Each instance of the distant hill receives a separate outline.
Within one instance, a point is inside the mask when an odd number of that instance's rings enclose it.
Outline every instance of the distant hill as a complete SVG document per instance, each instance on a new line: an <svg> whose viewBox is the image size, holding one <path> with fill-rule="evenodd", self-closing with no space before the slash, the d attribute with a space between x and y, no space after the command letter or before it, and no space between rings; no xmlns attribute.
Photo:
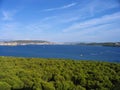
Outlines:
<svg viewBox="0 0 120 90"><path fill-rule="evenodd" d="M94 45L105 46L109 46L120 47L120 42L108 42L98 43L95 42L91 43L74 43L74 45Z"/></svg>
<svg viewBox="0 0 120 90"><path fill-rule="evenodd" d="M54 44L56 43L52 42L41 40L12 40L8 41L2 41L1 40L0 45L9 45L13 46L20 45L35 45L33 44L37 45L41 45L46 44L46 45L50 44Z"/></svg>
<svg viewBox="0 0 120 90"><path fill-rule="evenodd" d="M49 41L39 40L15 40L13 41L12 39L11 41L7 41L5 42L9 42L13 43L11 42L15 43L13 42L20 43L46 43L44 42L51 43Z"/></svg>

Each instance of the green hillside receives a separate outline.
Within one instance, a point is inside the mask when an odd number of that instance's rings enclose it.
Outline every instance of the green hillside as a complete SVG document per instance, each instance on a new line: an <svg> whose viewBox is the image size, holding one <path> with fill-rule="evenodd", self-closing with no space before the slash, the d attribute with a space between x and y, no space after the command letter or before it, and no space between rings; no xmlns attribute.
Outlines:
<svg viewBox="0 0 120 90"><path fill-rule="evenodd" d="M25 58L5 57L0 57L0 90L120 90L120 63L109 63L105 62L89 61L78 61L72 60L56 59L52 59L32 58Z"/></svg>

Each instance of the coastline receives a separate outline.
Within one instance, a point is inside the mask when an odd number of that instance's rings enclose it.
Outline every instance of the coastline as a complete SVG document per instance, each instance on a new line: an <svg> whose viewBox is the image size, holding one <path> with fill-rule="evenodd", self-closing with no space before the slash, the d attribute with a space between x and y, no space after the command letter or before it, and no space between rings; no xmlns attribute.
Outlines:
<svg viewBox="0 0 120 90"><path fill-rule="evenodd" d="M120 47L120 42L104 42L98 43L96 42L92 43L94 42L89 43L85 43L73 42L58 42L60 43L56 42L54 42L39 40L12 40L14 41L10 40L12 41L0 41L0 46L13 46L26 45L80 45L93 46L103 46L116 47Z"/></svg>

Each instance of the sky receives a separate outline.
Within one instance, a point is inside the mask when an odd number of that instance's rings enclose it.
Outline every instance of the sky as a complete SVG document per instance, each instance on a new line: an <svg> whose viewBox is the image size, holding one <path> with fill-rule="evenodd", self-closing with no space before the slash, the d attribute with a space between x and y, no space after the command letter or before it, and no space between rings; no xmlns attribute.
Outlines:
<svg viewBox="0 0 120 90"><path fill-rule="evenodd" d="M44 40L58 42L120 42L120 0L0 0L0 40Z"/></svg>

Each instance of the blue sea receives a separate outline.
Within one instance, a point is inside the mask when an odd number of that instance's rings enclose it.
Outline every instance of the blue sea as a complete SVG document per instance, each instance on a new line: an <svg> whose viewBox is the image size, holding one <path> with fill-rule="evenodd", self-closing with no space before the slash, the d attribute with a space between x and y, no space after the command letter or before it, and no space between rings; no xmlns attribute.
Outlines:
<svg viewBox="0 0 120 90"><path fill-rule="evenodd" d="M120 47L114 47L98 46L88 46L82 45L84 46L80 45L27 45L23 46L0 46L0 56L7 56L24 57L47 58L63 58L67 59L82 60L95 60L111 62L120 62Z"/></svg>

